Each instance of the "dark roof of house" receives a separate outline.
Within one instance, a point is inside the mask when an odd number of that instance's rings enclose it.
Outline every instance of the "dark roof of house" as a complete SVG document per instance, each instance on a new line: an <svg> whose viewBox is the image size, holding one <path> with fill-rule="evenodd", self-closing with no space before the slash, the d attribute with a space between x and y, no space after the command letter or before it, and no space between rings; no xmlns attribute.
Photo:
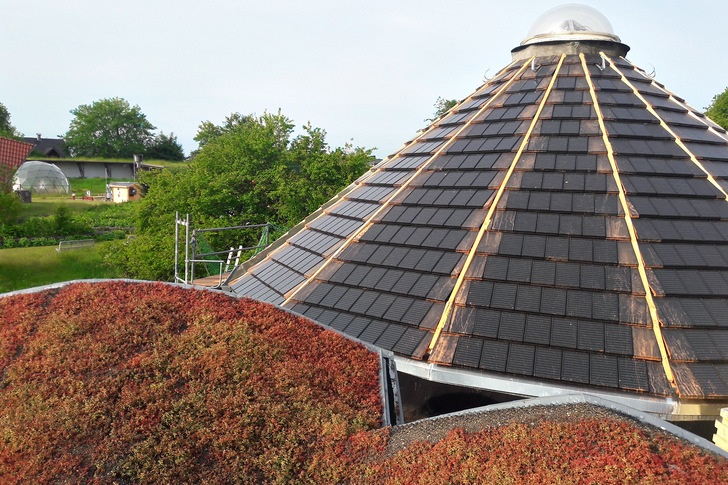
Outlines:
<svg viewBox="0 0 728 485"><path fill-rule="evenodd" d="M63 139L55 138L44 138L40 137L28 137L24 138L25 142L33 144L33 150L47 157L65 157L64 141Z"/></svg>
<svg viewBox="0 0 728 485"><path fill-rule="evenodd" d="M516 60L358 181L335 201L288 235L287 241L235 272L229 286L235 293L279 304L352 336L409 358L457 368L612 391L627 391L681 399L728 398L728 142L726 132L624 58L606 54L574 53Z"/></svg>
<svg viewBox="0 0 728 485"><path fill-rule="evenodd" d="M8 138L0 137L0 182L4 181L4 178L10 174L8 173L16 170L26 159L32 149L32 145L24 142Z"/></svg>

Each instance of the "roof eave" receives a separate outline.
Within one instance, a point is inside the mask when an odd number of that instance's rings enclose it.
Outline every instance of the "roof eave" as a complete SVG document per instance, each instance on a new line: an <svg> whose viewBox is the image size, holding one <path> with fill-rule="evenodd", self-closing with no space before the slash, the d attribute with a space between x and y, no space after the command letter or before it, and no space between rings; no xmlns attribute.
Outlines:
<svg viewBox="0 0 728 485"><path fill-rule="evenodd" d="M541 42L525 45L519 45L511 51L513 60L524 60L533 57L549 56L565 54L598 54L602 52L609 56L625 57L630 48L628 45L618 42L597 40L575 40L569 41L555 40Z"/></svg>

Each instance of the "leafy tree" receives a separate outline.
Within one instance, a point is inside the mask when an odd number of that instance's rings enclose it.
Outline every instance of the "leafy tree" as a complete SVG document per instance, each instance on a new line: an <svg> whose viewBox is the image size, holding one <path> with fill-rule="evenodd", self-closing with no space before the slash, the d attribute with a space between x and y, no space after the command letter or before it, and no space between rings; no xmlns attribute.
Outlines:
<svg viewBox="0 0 728 485"><path fill-rule="evenodd" d="M180 161L184 160L184 153L181 145L177 142L177 137L172 133L166 136L163 132L158 135L154 136L145 152L145 157L152 159L176 161Z"/></svg>
<svg viewBox="0 0 728 485"><path fill-rule="evenodd" d="M132 245L119 244L109 251L107 258L123 269L128 276L145 279L170 279L173 272L173 232L175 211L190 213L196 227L217 227L270 222L290 227L309 214L368 169L372 159L371 150L348 147L331 150L325 142L325 131L305 125L302 134L292 139L294 124L280 113L238 118L243 122L213 128L222 134L209 139L187 169L179 172L167 171L144 174L142 180L150 187L139 207L137 217L137 238ZM221 235L207 233L206 237L214 248L223 248L240 244L251 245L256 242L258 234L243 235L230 233Z"/></svg>
<svg viewBox="0 0 728 485"><path fill-rule="evenodd" d="M18 139L22 139L22 135L18 131L10 122L10 114L6 107L0 102L0 136L8 138Z"/></svg>
<svg viewBox="0 0 728 485"><path fill-rule="evenodd" d="M433 118L430 118L426 120L431 122L437 120L438 118L446 113L456 105L458 101L454 99L450 100L447 100L439 96L437 100L433 106L434 106L436 110Z"/></svg>
<svg viewBox="0 0 728 485"><path fill-rule="evenodd" d="M715 96L709 106L704 113L716 123L725 129L728 129L728 88L723 92Z"/></svg>
<svg viewBox="0 0 728 485"><path fill-rule="evenodd" d="M199 125L197 133L193 139L198 142L199 148L192 153L196 155L207 144L218 137L231 132L242 126L248 122L254 122L253 116L243 115L236 112L226 117L224 123L218 126L209 121L204 121Z"/></svg>
<svg viewBox="0 0 728 485"><path fill-rule="evenodd" d="M99 157L106 158L130 158L136 153L145 153L146 149L152 138L152 132L155 128L147 119L138 106L131 106L125 99L116 97L99 100L94 102L90 105L81 105L70 112L75 116L65 137L66 147L73 156Z"/></svg>

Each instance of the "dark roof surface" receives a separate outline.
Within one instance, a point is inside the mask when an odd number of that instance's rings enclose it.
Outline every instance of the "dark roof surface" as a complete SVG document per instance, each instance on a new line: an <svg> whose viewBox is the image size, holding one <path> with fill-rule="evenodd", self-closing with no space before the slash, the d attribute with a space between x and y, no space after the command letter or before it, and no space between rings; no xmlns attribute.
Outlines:
<svg viewBox="0 0 728 485"><path fill-rule="evenodd" d="M727 133L624 59L589 54L544 57L514 62L397 152L360 179L357 187L231 284L233 292L282 305L357 338L402 355L441 364L559 382L691 399L728 397L728 153Z"/></svg>
<svg viewBox="0 0 728 485"><path fill-rule="evenodd" d="M24 141L34 145L33 150L46 156L53 157L62 157L66 156L64 144L65 144L64 140L59 138L25 137Z"/></svg>

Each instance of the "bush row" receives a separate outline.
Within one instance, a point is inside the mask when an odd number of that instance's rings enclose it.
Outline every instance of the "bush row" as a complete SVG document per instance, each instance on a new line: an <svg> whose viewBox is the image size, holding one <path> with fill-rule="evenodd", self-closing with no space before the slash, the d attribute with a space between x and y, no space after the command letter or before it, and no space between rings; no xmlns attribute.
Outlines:
<svg viewBox="0 0 728 485"><path fill-rule="evenodd" d="M109 241L123 239L127 236L127 232L122 230L111 230L99 234L83 235L67 237L22 237L18 238L0 237L0 249L8 249L34 247L51 246L56 245L62 241L66 241L82 239L93 239L97 242Z"/></svg>

